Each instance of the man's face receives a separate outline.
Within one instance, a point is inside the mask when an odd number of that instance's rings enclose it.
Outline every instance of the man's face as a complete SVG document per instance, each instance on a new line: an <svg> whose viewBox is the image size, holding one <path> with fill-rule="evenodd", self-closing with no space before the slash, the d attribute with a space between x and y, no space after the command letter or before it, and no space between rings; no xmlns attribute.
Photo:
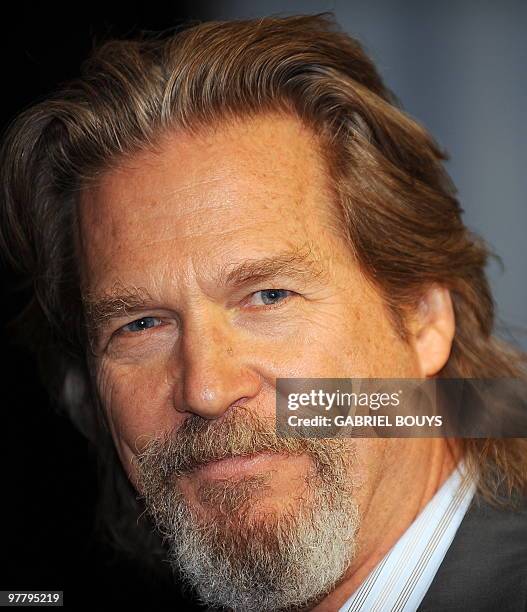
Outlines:
<svg viewBox="0 0 527 612"><path fill-rule="evenodd" d="M313 135L292 117L264 116L197 134L175 133L161 141L157 153L143 153L105 174L97 187L85 191L79 209L80 250L84 292L91 305L95 380L122 463L137 489L150 494L166 533L170 533L170 514L185 505L191 525L212 525L221 515L224 526L213 537L237 542L251 527L253 539L268 537L282 516L302 515L322 490L328 504L336 503L330 487L341 488L340 510L350 516L349 548L361 514L369 504L382 478L393 472L394 458L402 460L403 441L391 440L321 441L289 446L273 438L276 377L417 377L420 373L414 352L394 332L381 298L364 277L337 230L339 220L332 206L323 163ZM317 479L329 448L334 474ZM177 506L162 501L177 491ZM245 458L228 458L233 454L250 454ZM156 481L162 467L166 479Z"/></svg>

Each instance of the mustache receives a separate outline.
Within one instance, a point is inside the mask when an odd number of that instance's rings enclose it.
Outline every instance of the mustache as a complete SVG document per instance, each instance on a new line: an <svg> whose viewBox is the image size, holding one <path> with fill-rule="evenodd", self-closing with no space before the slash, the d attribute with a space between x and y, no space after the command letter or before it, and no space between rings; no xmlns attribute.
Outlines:
<svg viewBox="0 0 527 612"><path fill-rule="evenodd" d="M306 454L310 455L320 471L335 464L335 450L345 447L344 440L317 440L305 438L291 438L279 437L276 433L274 419L264 418L256 412L244 406L232 407L222 418L210 420L190 414L177 430L173 430L149 442L142 452L136 455L135 460L140 474L151 475L155 473L164 480L185 476L207 463L231 457L248 456L263 452L267 452L292 456Z"/></svg>

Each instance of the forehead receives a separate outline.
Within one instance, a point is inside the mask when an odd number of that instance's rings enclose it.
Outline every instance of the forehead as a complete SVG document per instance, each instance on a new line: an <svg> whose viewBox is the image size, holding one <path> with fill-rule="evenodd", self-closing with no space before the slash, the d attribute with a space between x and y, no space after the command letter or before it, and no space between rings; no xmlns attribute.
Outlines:
<svg viewBox="0 0 527 612"><path fill-rule="evenodd" d="M84 191L79 205L79 230L83 280L92 290L116 280L141 281L139 269L146 273L151 266L180 264L180 268L191 265L195 268L202 263L240 255L255 256L279 249L300 246L315 239L320 246L325 228L331 227L335 221L332 214L325 165L315 136L295 118L279 115L269 115L220 126L199 134L177 133L166 134L155 151L138 154L105 174L96 186Z"/></svg>

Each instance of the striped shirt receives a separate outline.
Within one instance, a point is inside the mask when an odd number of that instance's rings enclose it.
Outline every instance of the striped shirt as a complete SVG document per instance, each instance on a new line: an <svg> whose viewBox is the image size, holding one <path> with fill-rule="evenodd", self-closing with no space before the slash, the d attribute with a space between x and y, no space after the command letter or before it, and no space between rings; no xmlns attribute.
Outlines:
<svg viewBox="0 0 527 612"><path fill-rule="evenodd" d="M462 461L440 488L403 535L338 612L415 612L423 599L439 568L474 495L476 486L463 471Z"/></svg>

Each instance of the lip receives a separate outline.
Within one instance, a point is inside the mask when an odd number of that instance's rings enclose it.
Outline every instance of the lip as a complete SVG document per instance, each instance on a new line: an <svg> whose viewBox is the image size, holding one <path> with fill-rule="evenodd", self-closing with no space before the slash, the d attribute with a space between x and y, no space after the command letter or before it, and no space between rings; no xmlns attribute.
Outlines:
<svg viewBox="0 0 527 612"><path fill-rule="evenodd" d="M274 466L273 465L285 459L285 456L277 453L261 452L253 455L230 457L210 462L198 468L197 471L200 475L211 478L226 478L246 475L266 471Z"/></svg>

